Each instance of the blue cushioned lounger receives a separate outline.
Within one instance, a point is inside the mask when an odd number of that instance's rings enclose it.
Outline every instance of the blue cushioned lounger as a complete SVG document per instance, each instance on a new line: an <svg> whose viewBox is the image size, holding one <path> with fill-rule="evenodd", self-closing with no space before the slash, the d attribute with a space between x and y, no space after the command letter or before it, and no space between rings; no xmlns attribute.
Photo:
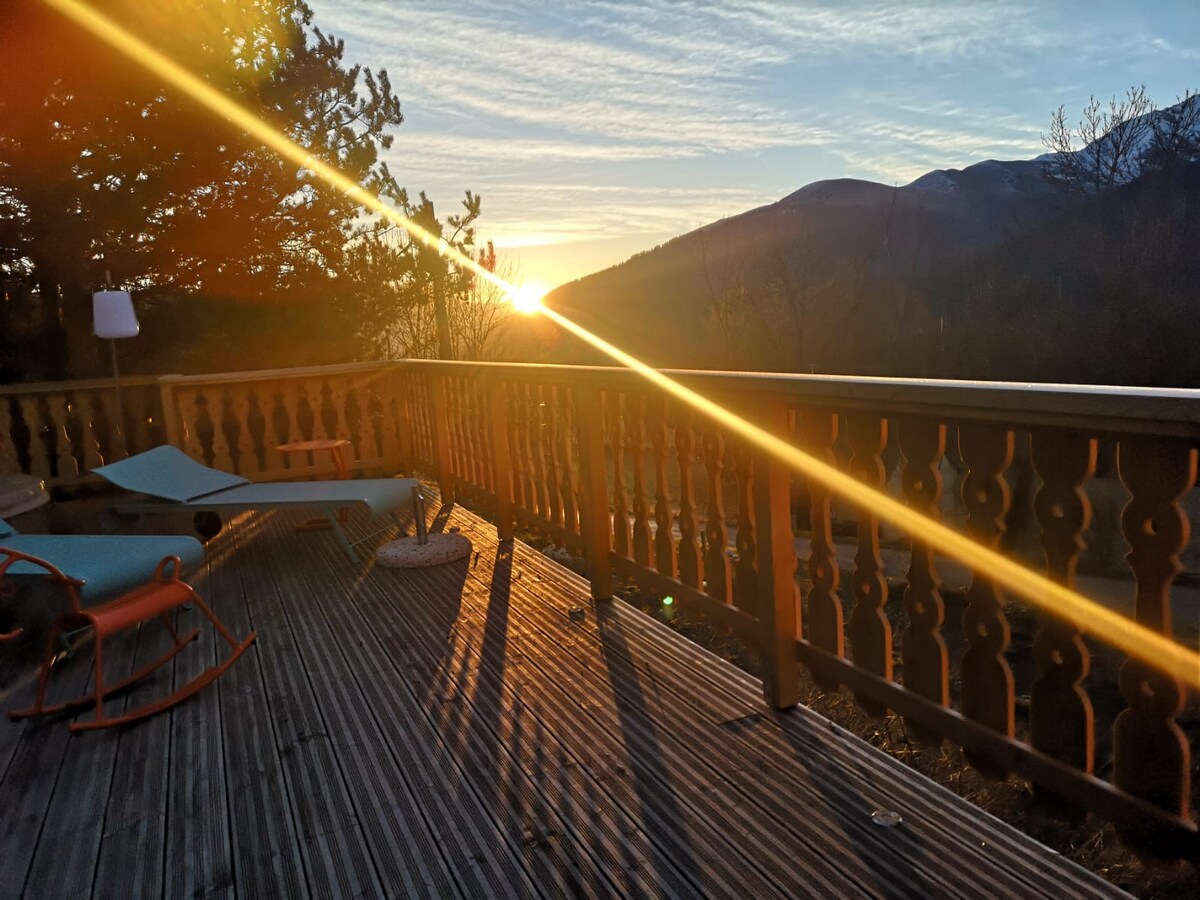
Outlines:
<svg viewBox="0 0 1200 900"><path fill-rule="evenodd" d="M136 513L161 513L181 509L211 513L276 508L305 508L323 514L328 520L335 535L352 560L358 559L353 546L345 534L338 519L338 512L345 507L362 507L373 517L388 515L413 499L413 488L419 484L416 480L407 478L293 482L251 482L244 478L205 466L173 446L164 445L92 471L122 488L162 499L170 503L133 502L120 505L119 510ZM213 527L205 527L202 519L197 517L197 526L207 538L219 531L219 519Z"/></svg>
<svg viewBox="0 0 1200 900"><path fill-rule="evenodd" d="M117 596L144 584L152 578L158 565L165 557L178 556L185 570L198 565L204 558L203 545L193 537L181 535L54 535L20 534L0 519L0 546L46 560L68 576L81 581L80 596L82 601L89 603ZM7 574L14 578L45 579L46 570L23 561L13 563Z"/></svg>

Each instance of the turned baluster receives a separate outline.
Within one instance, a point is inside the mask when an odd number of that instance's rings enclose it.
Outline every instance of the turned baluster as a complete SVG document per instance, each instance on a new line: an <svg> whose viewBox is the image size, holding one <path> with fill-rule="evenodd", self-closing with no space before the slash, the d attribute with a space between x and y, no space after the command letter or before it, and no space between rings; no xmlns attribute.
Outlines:
<svg viewBox="0 0 1200 900"><path fill-rule="evenodd" d="M462 383L464 402L464 416L467 430L465 446L469 459L472 483L481 488L486 487L486 458L483 440L483 424L484 416L474 380L469 378L463 378Z"/></svg>
<svg viewBox="0 0 1200 900"><path fill-rule="evenodd" d="M441 386L441 396L444 403L434 405L441 405L445 421L444 429L445 441L442 453L446 460L450 472L456 483L462 480L463 473L460 455L462 444L460 434L456 379L449 375L434 375L435 382ZM438 414L435 407L435 421Z"/></svg>
<svg viewBox="0 0 1200 900"><path fill-rule="evenodd" d="M448 380L451 387L451 405L453 429L453 446L456 463L456 474L469 484L476 485L475 460L473 450L473 435L470 421L469 398L463 379L455 376Z"/></svg>
<svg viewBox="0 0 1200 900"><path fill-rule="evenodd" d="M578 461L575 449L576 428L573 390L558 384L556 391L558 428L557 433L557 448L560 472L559 486L563 512L563 524L568 534L575 535L580 533L579 528L578 486L579 482ZM606 500L603 505L605 514L608 508ZM602 455L598 464L603 465Z"/></svg>
<svg viewBox="0 0 1200 900"><path fill-rule="evenodd" d="M130 402L133 409L133 425L131 429L129 449L129 453L140 453L156 445L152 433L152 425L156 412L152 393L146 388L138 388L129 391L126 395L130 398Z"/></svg>
<svg viewBox="0 0 1200 900"><path fill-rule="evenodd" d="M838 657L844 657L844 608L839 592L840 573L832 532L832 492L816 479L809 479L811 534L808 573L812 585L808 596L807 635L814 646ZM803 448L816 459L832 467L837 463L833 448L838 436L839 416L835 413L815 408L801 409L800 438ZM814 679L824 690L836 690L839 686L836 680L814 673Z"/></svg>
<svg viewBox="0 0 1200 900"><path fill-rule="evenodd" d="M507 418L507 407L503 406L504 391L492 392L490 386L485 387L483 380L473 378L471 382L479 412L479 436L481 459L480 464L483 487L494 495L498 493L496 456L498 438L507 441L507 424L502 435L498 435L492 424L492 410L493 404L501 406L505 411L505 418ZM511 468L507 463L504 467L506 478L511 478ZM511 484L507 489L511 504Z"/></svg>
<svg viewBox="0 0 1200 900"><path fill-rule="evenodd" d="M547 488L544 449L544 428L542 420L543 411L539 389L531 384L524 385L528 426L526 435L528 443L527 454L530 460L536 501L536 511L539 517L548 521L551 519L549 493Z"/></svg>
<svg viewBox="0 0 1200 900"><path fill-rule="evenodd" d="M415 372L404 371L398 378L396 409L397 440L402 458L407 458L407 471L415 470L421 462L427 464L433 459L427 428L427 413L428 407L424 379ZM406 427L409 431L406 439L404 431Z"/></svg>
<svg viewBox="0 0 1200 900"><path fill-rule="evenodd" d="M727 542L723 493L723 482L725 467L725 442L722 433L711 423L704 431L702 441L702 451L707 478L708 494L705 528L706 545L703 564L706 593L724 603L733 603L733 589L731 564L725 551Z"/></svg>
<svg viewBox="0 0 1200 900"><path fill-rule="evenodd" d="M911 538L911 559L904 599L909 624L902 634L901 652L905 687L944 707L950 705L948 650L941 631L945 611L935 557L928 545L913 534ZM945 449L945 426L935 421L907 417L899 425L899 444L906 461L902 479L903 490L909 507L933 520L939 520L942 489L940 466ZM919 738L929 743L939 743L942 736L910 720L908 725Z"/></svg>
<svg viewBox="0 0 1200 900"><path fill-rule="evenodd" d="M427 375L428 406L430 423L430 436L435 467L438 476L440 500L444 507L454 502L457 482L453 466L448 393L449 395L448 377L434 373Z"/></svg>
<svg viewBox="0 0 1200 900"><path fill-rule="evenodd" d="M76 477L79 473L78 463L73 453L71 430L69 424L71 405L65 395L54 394L46 396L47 417L56 436L55 447L55 462L58 478L63 479Z"/></svg>
<svg viewBox="0 0 1200 900"><path fill-rule="evenodd" d="M78 451L83 470L89 470L105 463L95 425L96 411L93 392L83 392L76 397L75 412L79 425Z"/></svg>
<svg viewBox="0 0 1200 900"><path fill-rule="evenodd" d="M353 376L345 375L330 379L331 397L335 418L334 433L333 437L349 439L356 448L361 440L361 428L364 420L358 398L367 383L367 376Z"/></svg>
<svg viewBox="0 0 1200 900"><path fill-rule="evenodd" d="M229 418L234 427L235 435L234 447L230 449L236 461L236 472L244 476L256 472L258 468L258 460L249 426L250 400L249 393L245 386L239 385L230 389L226 394L226 404Z"/></svg>
<svg viewBox="0 0 1200 900"><path fill-rule="evenodd" d="M385 456L381 457L380 440L388 431L386 422L377 422L375 411L378 407L372 401L381 387L381 383L372 379L363 379L353 389L354 401L351 408L357 410L357 428L356 441L357 457L360 462L378 463L389 458Z"/></svg>
<svg viewBox="0 0 1200 900"><path fill-rule="evenodd" d="M1189 520L1178 501L1197 482L1197 450L1174 440L1131 437L1120 442L1118 453L1119 475L1132 496L1121 516L1122 529L1131 549L1127 557L1136 579L1135 618L1140 624L1168 637L1172 636L1170 585L1181 568L1178 554L1189 543ZM1117 718L1114 728L1114 783L1124 791L1182 817L1189 818L1190 789L1190 749L1188 740L1176 721L1187 694L1177 678L1163 673L1145 661L1131 658L1120 669L1120 687L1128 706ZM1122 837L1143 851L1153 851L1154 835L1140 831L1136 822L1121 827Z"/></svg>
<svg viewBox="0 0 1200 900"><path fill-rule="evenodd" d="M213 452L213 467L227 472L234 471L233 448L230 447L227 432L227 424L230 414L229 392L225 389L219 392L213 388L212 396L218 398L215 402L210 402L208 409L212 424L213 434L212 448Z"/></svg>
<svg viewBox="0 0 1200 900"><path fill-rule="evenodd" d="M753 448L746 440L738 439L735 444L734 455L738 502L738 519L735 540L737 559L734 569L733 590L733 602L740 609L757 616L758 600L756 557L757 547L754 498L754 461Z"/></svg>
<svg viewBox="0 0 1200 900"><path fill-rule="evenodd" d="M1082 683L1090 668L1090 659L1077 623L1045 614L1033 646L1038 671L1031 685L1030 732L1034 748L1089 774L1093 769L1094 733L1092 705ZM1031 460L1043 483L1035 498L1034 508L1041 528L1049 578L1073 588L1078 557L1085 544L1081 537L1091 520L1090 502L1081 487L1094 471L1097 451L1095 440L1078 433L1051 428L1031 434Z"/></svg>
<svg viewBox="0 0 1200 900"><path fill-rule="evenodd" d="M312 389L308 393L309 400L313 414L312 427L313 439L321 440L335 438L339 436L330 432L328 420L328 414L330 406L328 382L324 379L311 383Z"/></svg>
<svg viewBox="0 0 1200 900"><path fill-rule="evenodd" d="M553 387L547 385L540 387L540 404L539 408L542 418L542 441L545 470L545 488L548 499L549 521L559 526L563 526L563 507L560 492L560 464L558 446L558 432L559 428L558 407Z"/></svg>
<svg viewBox="0 0 1200 900"><path fill-rule="evenodd" d="M294 381L281 382L280 389L280 398L285 414L286 423L285 433L278 435L281 443L294 442L302 440L306 438L302 431L300 410L301 396L301 385Z"/></svg>
<svg viewBox="0 0 1200 900"><path fill-rule="evenodd" d="M675 445L679 474L679 509L677 519L680 532L677 561L680 581L693 588L701 589L703 576L703 562L698 538L699 530L694 489L695 435L690 410L681 407L676 409Z"/></svg>
<svg viewBox="0 0 1200 900"><path fill-rule="evenodd" d="M207 462L209 458L206 454L201 434L205 423L212 424L208 413L206 397L196 389L180 388L175 392L176 406L179 414L181 443L180 448L194 459Z"/></svg>
<svg viewBox="0 0 1200 900"><path fill-rule="evenodd" d="M650 412L651 417L650 432L655 471L655 498L654 515L656 528L654 538L655 565L659 572L674 579L677 570L676 559L676 549L673 537L671 501L669 482L669 435L666 402L660 398L654 400Z"/></svg>
<svg viewBox="0 0 1200 900"><path fill-rule="evenodd" d="M1005 601L991 580L976 570L967 591L967 608L963 617L963 628L969 644L961 659L962 709L964 715L1011 739L1015 733L1014 675L1005 655L1010 643L1010 629L1005 613ZM985 424L959 426L959 451L969 471L961 485L963 503L968 513L966 528L972 539L989 548L995 548L1004 532L1006 517L1011 503L1010 490L1003 476L1013 459L1014 443L1012 431L1002 426ZM979 770L994 777L1002 777L1005 770L985 756L966 752L966 757Z"/></svg>
<svg viewBox="0 0 1200 900"><path fill-rule="evenodd" d="M18 473L22 471L16 447L11 438L13 431L13 424L9 397L0 396L0 435L6 436L0 443L0 473Z"/></svg>
<svg viewBox="0 0 1200 900"><path fill-rule="evenodd" d="M287 413L284 407L282 393L285 387L279 382L269 382L260 385L258 392L260 409L264 420L263 439L263 451L266 470L270 472L280 472L286 468L285 455L274 448L287 442L288 424Z"/></svg>
<svg viewBox="0 0 1200 900"><path fill-rule="evenodd" d="M527 441L527 408L520 385L508 382L505 386L506 406L508 411L509 441L514 469L514 481L515 503L520 509L532 512L536 510L532 483L529 466L531 461Z"/></svg>
<svg viewBox="0 0 1200 900"><path fill-rule="evenodd" d="M29 434L29 474L45 479L52 478L51 464L44 438L42 416L39 409L39 398L35 395L24 395L19 398L18 403Z"/></svg>
<svg viewBox="0 0 1200 900"><path fill-rule="evenodd" d="M887 585L880 549L879 520L873 513L864 508L858 511L857 549L851 587L855 604L848 623L855 664L887 680L891 680L893 660L891 624L886 615ZM848 430L852 451L851 470L858 479L870 487L882 490L886 482L886 471L880 455L887 441L887 422L879 417L867 414L853 414L848 417ZM886 707L865 697L858 696L859 705L870 715L881 716L887 713Z"/></svg>
<svg viewBox="0 0 1200 900"><path fill-rule="evenodd" d="M407 372L391 369L380 376L379 380L373 383L365 405L386 469L412 473L414 460L414 423L409 403L410 395Z"/></svg>
<svg viewBox="0 0 1200 900"><path fill-rule="evenodd" d="M456 442L458 451L459 473L471 486L479 486L478 459L475 442L476 438L470 392L465 379L456 377L453 381L455 388L455 408L457 412L458 429Z"/></svg>
<svg viewBox="0 0 1200 900"><path fill-rule="evenodd" d="M639 394L637 398L627 396L625 409L626 417L632 417L628 430L628 442L633 469L633 508L632 543L634 560L644 566L652 566L654 561L654 547L650 525L650 507L646 473L646 445L647 435L646 412L646 398Z"/></svg>
<svg viewBox="0 0 1200 900"><path fill-rule="evenodd" d="M630 501L627 484L625 460L627 440L627 431L625 417L625 404L629 401L629 396L610 391L606 396L606 410L608 426L608 439L613 461L613 549L619 556L630 558L633 553L633 542L630 518Z"/></svg>

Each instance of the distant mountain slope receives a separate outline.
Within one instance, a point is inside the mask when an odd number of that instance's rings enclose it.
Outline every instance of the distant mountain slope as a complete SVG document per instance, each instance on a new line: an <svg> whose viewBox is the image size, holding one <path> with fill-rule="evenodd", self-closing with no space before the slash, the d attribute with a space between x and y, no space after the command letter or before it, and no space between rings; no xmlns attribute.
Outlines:
<svg viewBox="0 0 1200 900"><path fill-rule="evenodd" d="M944 263L993 244L1010 232L1045 219L1062 208L1066 198L1046 178L1043 163L986 161L962 170L936 170L899 189L861 180L843 179L813 183L770 205L707 225L611 268L562 287L550 294L546 301L591 328L661 365L722 365L720 348L714 345L710 327L714 308L732 291L755 294L804 285L806 317L832 305L851 314L856 294L869 281L907 279L923 272L936 261Z"/></svg>
<svg viewBox="0 0 1200 900"><path fill-rule="evenodd" d="M931 271L957 268L1015 236L1054 219L1086 199L1056 184L1053 154L1030 160L981 162L963 169L936 170L897 188L851 178L815 182L773 203L699 228L613 267L560 287L547 297L548 304L656 365L875 373L895 372L905 355L898 342L938 326L925 294ZM1079 152L1095 155L1095 145Z"/></svg>

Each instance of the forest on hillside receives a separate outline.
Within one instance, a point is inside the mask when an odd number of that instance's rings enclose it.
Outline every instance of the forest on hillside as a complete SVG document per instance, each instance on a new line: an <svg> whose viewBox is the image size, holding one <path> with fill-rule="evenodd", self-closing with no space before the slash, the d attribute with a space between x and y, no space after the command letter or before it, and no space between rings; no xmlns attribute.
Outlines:
<svg viewBox="0 0 1200 900"><path fill-rule="evenodd" d="M1104 111L1093 101L1079 127L1068 126L1061 109L1052 122L1048 155L1036 160L980 163L963 170L935 171L900 188L846 179L816 183L768 206L706 226L552 293L547 301L651 362L662 366L863 375L1200 387L1200 361L1191 350L1200 303L1200 100L1190 92L1172 107L1156 111L1139 88ZM595 361L588 348L576 344L559 352L563 360Z"/></svg>

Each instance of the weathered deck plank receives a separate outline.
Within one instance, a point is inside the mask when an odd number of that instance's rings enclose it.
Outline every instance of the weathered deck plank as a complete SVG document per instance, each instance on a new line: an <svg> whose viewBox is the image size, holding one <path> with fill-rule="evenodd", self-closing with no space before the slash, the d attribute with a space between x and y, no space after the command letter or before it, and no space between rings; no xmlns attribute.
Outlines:
<svg viewBox="0 0 1200 900"><path fill-rule="evenodd" d="M238 896L309 898L308 883L297 844L292 809L268 709L267 692L263 682L262 659L256 649L251 649L217 683L221 712L222 739L234 879ZM253 629L244 575L246 566L234 563L240 549L240 529L227 530L219 539L229 545L222 564L212 567L211 594L218 604L214 610L234 636L241 637ZM216 811L201 810L205 816Z"/></svg>
<svg viewBox="0 0 1200 900"><path fill-rule="evenodd" d="M170 716L169 751L171 760L164 859L166 896L195 898L199 900L233 900L235 891L226 784L227 770L222 738L223 713L220 693L230 687L228 676L173 711ZM194 612L188 620L201 627L200 650L177 657L173 689L180 687L223 658L230 651L205 618ZM229 596L217 590L218 580L212 575L222 542L209 549L209 562L193 580L193 586L221 616L226 615Z"/></svg>
<svg viewBox="0 0 1200 900"><path fill-rule="evenodd" d="M381 648L397 648L396 661L406 661L397 674L409 682L415 700L421 700L434 733L442 743L449 742L451 758L470 750L475 786L484 788L485 816L503 824L509 844L515 844L529 861L542 885L553 884L567 893L610 895L617 891L675 895L646 878L642 861L633 850L635 837L648 845L644 835L634 836L635 825L626 819L614 825L594 792L567 789L566 781L575 782L578 764L553 735L530 723L519 699L510 703L480 702L485 695L498 694L495 674L469 665L461 629L456 626L457 609L413 600L419 598L462 594L466 563L442 568L426 590L407 591L403 610L394 609L394 578L403 576L391 572L365 579L357 599L376 625ZM604 866L576 858L577 845L596 847ZM589 833L582 839L567 811L582 809L583 828ZM494 633L504 615L497 603L489 620ZM374 661L384 673L392 666L387 655ZM571 774L556 780L545 779L552 772ZM421 659L438 661L437 665L424 664Z"/></svg>
<svg viewBox="0 0 1200 900"><path fill-rule="evenodd" d="M195 582L236 635L257 628L260 642L214 686L167 714L128 729L68 738L63 722L0 725L1 894L39 896L470 896L1118 896L1113 888L806 710L777 714L764 707L756 681L619 602L601 604L580 623L567 618L569 607L588 604L586 582L521 544L506 556L489 525L460 509L449 520L471 536L479 555L455 565L410 572L350 566L327 534L295 532L293 518L282 514L249 516L209 545L209 567ZM199 644L124 701L135 704L189 678L227 652L207 627ZM118 666L159 648L154 629L130 641ZM870 823L872 809L899 809L905 824L885 830ZM56 867L50 848L67 838L66 828L79 829L80 841ZM69 669L75 681L87 681L79 660ZM182 613L189 628L201 617Z"/></svg>
<svg viewBox="0 0 1200 900"><path fill-rule="evenodd" d="M930 885L973 892L979 875L968 865L983 841L1005 855L1002 870L991 875L992 890L1017 893L1061 891L1054 868L1044 864L1058 856L1000 824L993 835L978 809L946 792L930 792L928 782L805 709L774 715L761 704L758 685L750 677L681 641L663 627L621 604L603 604L597 612L596 621L577 626L603 644L607 627L628 656L629 666L677 702L661 702L657 710L666 732L685 738L717 766L730 794L745 797L775 817L779 827L796 829L796 807L808 810L797 840L801 845L817 839L816 854L837 856L876 881L875 890L893 893L897 884L912 883L917 894L924 877ZM519 565L544 576L537 582L542 602L522 606L537 618L562 621L587 584L525 548L518 548ZM872 809L900 807L912 827L896 830L879 829L869 821ZM690 677L700 666L706 670L704 679ZM614 687L623 681L610 666ZM488 540L486 528L479 530L477 539ZM926 849L946 850L932 857ZM583 659L583 671L594 668Z"/></svg>

